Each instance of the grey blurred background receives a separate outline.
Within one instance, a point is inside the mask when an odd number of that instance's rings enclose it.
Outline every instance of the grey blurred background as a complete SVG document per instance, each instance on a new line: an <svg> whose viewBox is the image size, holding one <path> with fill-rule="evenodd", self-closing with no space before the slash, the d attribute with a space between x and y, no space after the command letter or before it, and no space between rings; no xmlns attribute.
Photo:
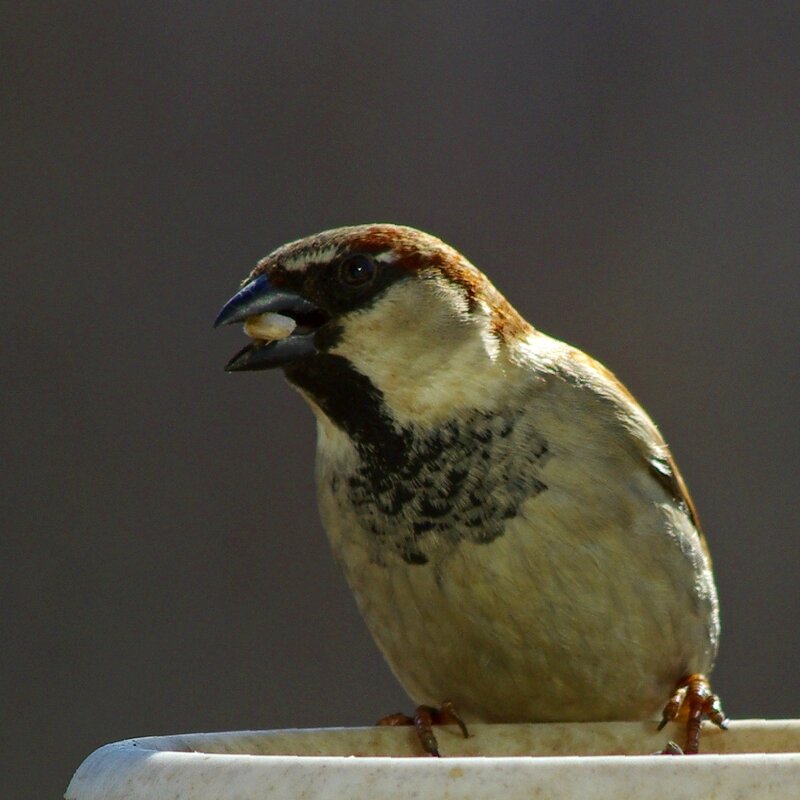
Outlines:
<svg viewBox="0 0 800 800"><path fill-rule="evenodd" d="M489 3L131 3L2 3L2 394L2 750L13 775L2 797L58 797L82 758L105 742L138 735L202 730L368 724L386 713L411 707L372 644L329 552L313 501L313 419L301 400L273 373L225 375L222 365L245 342L239 330L210 331L213 316L257 259L282 242L332 226L378 220L408 223L440 235L482 267L535 325L600 357L624 380L662 427L694 494L715 558L725 628L715 682L732 717L800 717L800 617L798 511L798 284L800 280L800 6L795 2L704 4L588 2Z"/></svg>

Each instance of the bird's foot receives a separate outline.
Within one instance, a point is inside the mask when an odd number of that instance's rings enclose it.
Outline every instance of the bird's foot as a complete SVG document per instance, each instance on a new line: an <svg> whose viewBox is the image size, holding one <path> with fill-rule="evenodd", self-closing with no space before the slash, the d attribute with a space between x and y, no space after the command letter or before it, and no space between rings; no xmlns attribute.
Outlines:
<svg viewBox="0 0 800 800"><path fill-rule="evenodd" d="M437 709L431 706L422 705L417 707L413 716L400 713L391 714L379 720L377 725L388 726L413 725L424 750L431 756L440 757L437 740L432 725L447 725L454 724L458 726L465 739L469 736L466 725L451 702L446 701Z"/></svg>
<svg viewBox="0 0 800 800"><path fill-rule="evenodd" d="M699 753L700 730L703 719L708 719L722 729L728 729L728 720L723 711L719 697L711 692L710 684L707 678L700 674L692 674L679 682L664 709L659 731L669 722L675 720L686 721L686 742L682 752L687 755Z"/></svg>

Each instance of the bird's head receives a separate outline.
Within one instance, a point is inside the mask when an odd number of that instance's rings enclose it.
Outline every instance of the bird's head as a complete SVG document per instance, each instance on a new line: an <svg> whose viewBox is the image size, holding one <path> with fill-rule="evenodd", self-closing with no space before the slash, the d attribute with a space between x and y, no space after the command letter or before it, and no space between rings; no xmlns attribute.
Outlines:
<svg viewBox="0 0 800 800"><path fill-rule="evenodd" d="M260 261L234 297L222 309L214 325L242 322L252 341L227 363L228 372L282 368L290 381L305 394L314 407L342 426L343 408L358 414L359 400L384 403L398 421L416 422L450 413L460 405L476 405L471 391L487 387L492 366L502 359L506 347L531 329L481 272L455 250L431 235L411 228L386 224L372 224L335 229L284 245Z"/></svg>

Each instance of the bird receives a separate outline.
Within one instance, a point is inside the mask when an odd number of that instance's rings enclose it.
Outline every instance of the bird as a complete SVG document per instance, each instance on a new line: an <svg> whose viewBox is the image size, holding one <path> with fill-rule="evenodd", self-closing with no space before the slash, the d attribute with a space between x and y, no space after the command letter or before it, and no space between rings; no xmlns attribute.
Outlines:
<svg viewBox="0 0 800 800"><path fill-rule="evenodd" d="M534 328L468 258L435 236L407 226L378 223L335 228L285 244L260 260L216 318L215 325L242 323L250 341L226 365L227 372L279 369L312 409L317 426L316 477L319 512L329 540L368 628L396 677L417 707L414 715L390 714L382 724L415 723L425 752L440 755L432 725L457 722L465 735L474 722L569 722L642 720L685 722L684 753L698 753L701 721L707 718L724 729L729 722L708 681L720 643L719 605L708 548L691 497L659 429L613 373L584 352Z"/></svg>

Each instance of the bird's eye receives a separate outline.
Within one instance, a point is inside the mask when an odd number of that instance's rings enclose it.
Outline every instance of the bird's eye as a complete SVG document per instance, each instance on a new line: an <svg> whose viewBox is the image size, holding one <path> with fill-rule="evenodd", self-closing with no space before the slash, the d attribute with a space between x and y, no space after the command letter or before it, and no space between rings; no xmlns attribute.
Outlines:
<svg viewBox="0 0 800 800"><path fill-rule="evenodd" d="M347 257L339 264L339 278L342 283L350 287L363 287L370 283L374 276L376 271L376 266L374 261L367 256L362 254L355 254Z"/></svg>

